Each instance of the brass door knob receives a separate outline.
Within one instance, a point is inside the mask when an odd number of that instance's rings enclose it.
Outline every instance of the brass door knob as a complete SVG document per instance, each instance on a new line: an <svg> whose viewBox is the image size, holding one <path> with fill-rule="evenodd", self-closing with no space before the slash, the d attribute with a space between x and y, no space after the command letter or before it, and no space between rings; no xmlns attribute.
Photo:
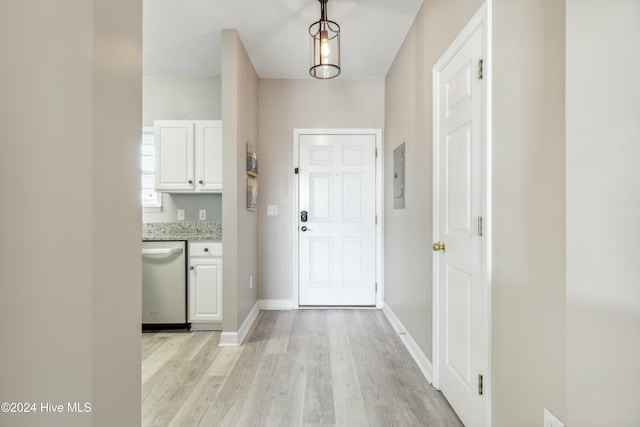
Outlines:
<svg viewBox="0 0 640 427"><path fill-rule="evenodd" d="M432 244L432 249L437 252L438 251L445 252L446 248L446 246L444 242L436 242Z"/></svg>

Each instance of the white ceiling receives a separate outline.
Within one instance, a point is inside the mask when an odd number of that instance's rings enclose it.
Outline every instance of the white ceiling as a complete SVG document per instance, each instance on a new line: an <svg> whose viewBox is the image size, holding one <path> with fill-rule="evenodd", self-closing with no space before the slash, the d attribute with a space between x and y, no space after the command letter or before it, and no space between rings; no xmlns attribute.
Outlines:
<svg viewBox="0 0 640 427"><path fill-rule="evenodd" d="M308 27L321 16L319 0L143 0L143 74L148 75L188 75L193 76L220 75L221 29L237 29L260 78L309 78L310 42ZM421 5L423 0L329 0L327 8L329 19L337 22L341 28L342 73L339 78L380 78L385 76Z"/></svg>

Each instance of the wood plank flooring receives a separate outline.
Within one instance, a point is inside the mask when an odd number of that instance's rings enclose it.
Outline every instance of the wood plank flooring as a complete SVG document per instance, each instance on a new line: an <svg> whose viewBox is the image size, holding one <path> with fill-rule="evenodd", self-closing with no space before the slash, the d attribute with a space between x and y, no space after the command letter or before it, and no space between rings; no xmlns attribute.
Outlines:
<svg viewBox="0 0 640 427"><path fill-rule="evenodd" d="M240 347L218 347L220 332L162 333L144 333L142 339L142 423L144 427L280 426L416 426L450 427L463 426L442 395L430 386L380 310L293 310L289 311L262 311L244 345Z"/></svg>

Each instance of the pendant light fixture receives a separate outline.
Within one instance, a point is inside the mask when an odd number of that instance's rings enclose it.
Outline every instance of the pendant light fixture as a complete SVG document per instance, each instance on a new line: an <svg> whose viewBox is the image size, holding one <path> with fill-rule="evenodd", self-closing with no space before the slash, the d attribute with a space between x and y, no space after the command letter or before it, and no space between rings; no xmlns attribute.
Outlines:
<svg viewBox="0 0 640 427"><path fill-rule="evenodd" d="M319 0L321 7L321 15L320 20L312 24L309 28L309 33L312 39L311 54L311 66L309 72L312 77L319 79L329 79L337 77L341 73L340 62L340 26L335 22L327 19L327 4L328 0Z"/></svg>

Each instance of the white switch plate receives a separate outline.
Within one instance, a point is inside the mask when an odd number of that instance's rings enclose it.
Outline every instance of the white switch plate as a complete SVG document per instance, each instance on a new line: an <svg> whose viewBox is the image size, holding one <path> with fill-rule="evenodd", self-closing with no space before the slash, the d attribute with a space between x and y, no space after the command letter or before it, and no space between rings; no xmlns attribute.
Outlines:
<svg viewBox="0 0 640 427"><path fill-rule="evenodd" d="M199 220L203 221L206 220L206 209L200 209L199 212Z"/></svg>
<svg viewBox="0 0 640 427"><path fill-rule="evenodd" d="M278 205L268 205L267 208L267 215L270 216L277 216L278 214Z"/></svg>
<svg viewBox="0 0 640 427"><path fill-rule="evenodd" d="M185 210L183 209L178 209L177 214L177 220L181 221L185 220Z"/></svg>
<svg viewBox="0 0 640 427"><path fill-rule="evenodd" d="M544 422L543 426L546 427L565 427L565 424L563 423L549 411L545 408L544 411Z"/></svg>
<svg viewBox="0 0 640 427"><path fill-rule="evenodd" d="M250 289L253 288L253 275L250 276L250 280L249 287Z"/></svg>

